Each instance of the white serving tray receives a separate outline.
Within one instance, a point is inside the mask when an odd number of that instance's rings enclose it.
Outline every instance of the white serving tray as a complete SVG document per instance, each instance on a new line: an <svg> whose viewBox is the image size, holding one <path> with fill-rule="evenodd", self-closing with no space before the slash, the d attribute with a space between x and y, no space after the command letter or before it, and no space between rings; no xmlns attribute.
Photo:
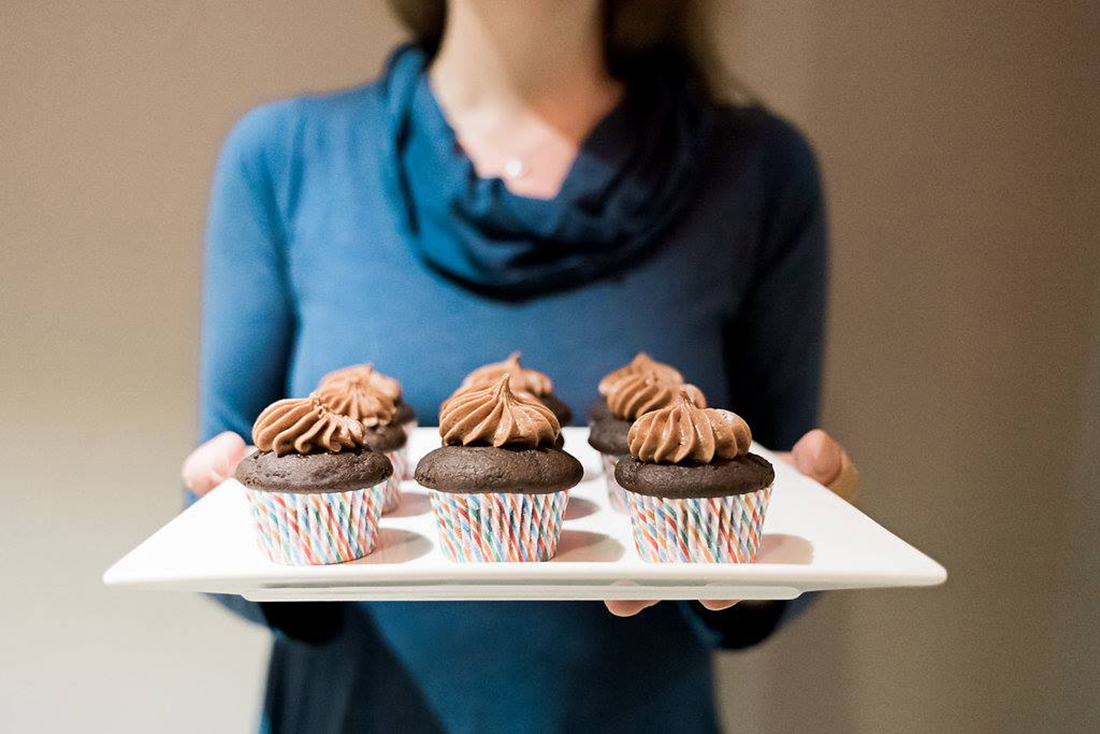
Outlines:
<svg viewBox="0 0 1100 734"><path fill-rule="evenodd" d="M646 563L638 557L632 540L629 517L609 508L598 455L586 442L587 428L566 428L565 448L585 464L585 480L571 492L557 556L545 563L455 563L446 559L438 546L435 522L425 489L410 480L404 484L402 503L395 513L382 517L378 549L364 559L341 565L303 567L283 566L268 561L257 547L243 487L234 480L227 481L163 527L109 569L102 578L108 586L175 591L232 593L254 600L523 600L672 599L791 599L811 590L938 585L946 580L946 569L819 485L756 446L752 449L773 461L776 476L761 549L755 564ZM410 439L410 455L414 461L440 443L436 428L419 428Z"/></svg>

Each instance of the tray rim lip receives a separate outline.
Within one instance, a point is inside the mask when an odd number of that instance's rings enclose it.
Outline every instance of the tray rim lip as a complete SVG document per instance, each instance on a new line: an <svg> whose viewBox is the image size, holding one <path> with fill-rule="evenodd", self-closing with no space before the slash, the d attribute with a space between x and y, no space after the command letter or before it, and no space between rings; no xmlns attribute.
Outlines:
<svg viewBox="0 0 1100 734"><path fill-rule="evenodd" d="M467 563L447 562L447 578L440 578L439 568L409 568L395 563L393 573L380 570L391 564L374 564L369 580L357 575L357 569L365 564L355 562L322 566L271 566L268 579L257 581L254 573L244 574L237 570L199 573L176 569L157 572L156 578L126 569L127 560L167 526L193 511L217 493L244 487L232 477L169 520L107 568L100 579L109 588L199 592L212 586L232 586L236 591L213 591L208 593L238 593L298 588L311 590L353 588L361 592L390 590L413 585L444 589L458 586L492 588L514 585L559 590L590 587L667 585L671 589L688 586L801 588L801 592L819 589L920 588L945 584L949 574L943 565L808 477L802 478L820 490L818 501L840 503L844 512L854 511L920 558L920 567L890 572L820 568L810 570L803 564L777 563L745 564L702 563L647 563L636 559L624 566L618 561L575 561ZM556 569L542 578L531 580L532 567ZM774 452L753 443L753 450L775 462ZM578 437L588 433L586 427L565 427L567 433ZM429 491L409 479L403 488ZM325 571L321 578L307 581L319 568ZM423 425L418 430L432 430Z"/></svg>

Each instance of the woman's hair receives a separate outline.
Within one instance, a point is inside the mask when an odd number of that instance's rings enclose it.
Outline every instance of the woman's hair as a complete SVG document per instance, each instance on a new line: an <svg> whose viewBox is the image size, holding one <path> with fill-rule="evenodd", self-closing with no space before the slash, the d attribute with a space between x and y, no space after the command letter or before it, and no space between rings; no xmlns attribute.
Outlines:
<svg viewBox="0 0 1100 734"><path fill-rule="evenodd" d="M748 96L743 88L724 72L708 32L699 0L602 0L604 58L610 74L627 85L642 85L657 74L672 72L679 75L694 90L712 100L727 99L741 100ZM438 49L446 22L447 0L389 0L390 8L418 42L432 55Z"/></svg>

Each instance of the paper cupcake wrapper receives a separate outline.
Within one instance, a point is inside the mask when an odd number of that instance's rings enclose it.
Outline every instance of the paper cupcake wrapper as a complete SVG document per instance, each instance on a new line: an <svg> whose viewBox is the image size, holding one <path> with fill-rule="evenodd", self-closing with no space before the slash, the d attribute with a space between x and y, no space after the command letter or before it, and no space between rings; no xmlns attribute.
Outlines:
<svg viewBox="0 0 1100 734"><path fill-rule="evenodd" d="M403 446L395 451L385 452L385 456L390 460L393 466L393 473L378 488L381 505L381 512L385 514L394 511L399 506L401 498L401 482L404 475L408 470L407 446Z"/></svg>
<svg viewBox="0 0 1100 734"><path fill-rule="evenodd" d="M607 487L607 494L610 506L618 512L625 514L629 512L628 502L625 491L618 483L615 477L615 469L621 457L617 455L601 454L602 461Z"/></svg>
<svg viewBox="0 0 1100 734"><path fill-rule="evenodd" d="M394 474L401 480L410 480L414 478L415 466L408 458L408 440L418 425L418 421L415 418L400 425L405 432L407 443L397 450L397 453L402 462L400 471L396 462L394 465Z"/></svg>
<svg viewBox="0 0 1100 734"><path fill-rule="evenodd" d="M525 562L549 560L556 551L567 500L567 490L546 494L504 493L492 492L468 494L448 493L430 490L430 497L444 553L453 562Z"/></svg>
<svg viewBox="0 0 1100 734"><path fill-rule="evenodd" d="M381 514L387 514L396 510L400 503L401 496L400 489L400 482L395 475L391 475L381 484L376 486L375 491Z"/></svg>
<svg viewBox="0 0 1100 734"><path fill-rule="evenodd" d="M261 549L270 561L286 565L320 565L346 562L369 555L376 544L380 506L377 486L347 491L328 493L269 492L245 488Z"/></svg>
<svg viewBox="0 0 1100 734"><path fill-rule="evenodd" d="M714 498L667 499L648 496L626 491L635 543L640 556L647 562L697 562L750 563L754 561L760 542L765 515L772 488L768 488L745 494Z"/></svg>

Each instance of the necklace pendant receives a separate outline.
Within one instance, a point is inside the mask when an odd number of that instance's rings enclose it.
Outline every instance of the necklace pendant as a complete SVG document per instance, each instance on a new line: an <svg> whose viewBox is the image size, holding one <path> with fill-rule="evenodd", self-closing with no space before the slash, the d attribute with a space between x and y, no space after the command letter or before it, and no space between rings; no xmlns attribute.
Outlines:
<svg viewBox="0 0 1100 734"><path fill-rule="evenodd" d="M506 179L513 180L520 178L527 172L526 166L521 159L514 157L506 160L503 166L503 174Z"/></svg>

